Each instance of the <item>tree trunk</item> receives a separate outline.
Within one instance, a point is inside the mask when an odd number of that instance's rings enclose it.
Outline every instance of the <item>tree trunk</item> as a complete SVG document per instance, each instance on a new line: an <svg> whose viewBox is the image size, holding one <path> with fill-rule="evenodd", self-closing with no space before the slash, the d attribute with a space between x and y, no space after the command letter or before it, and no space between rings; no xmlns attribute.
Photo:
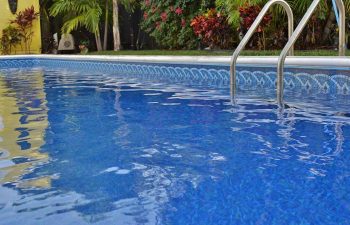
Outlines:
<svg viewBox="0 0 350 225"><path fill-rule="evenodd" d="M114 46L114 51L119 51L121 48L120 34L119 25L119 13L118 4L118 0L113 0L113 28Z"/></svg>
<svg viewBox="0 0 350 225"><path fill-rule="evenodd" d="M51 42L51 36L52 38L51 30L50 21L47 4L47 1L42 1L42 3L40 6L40 17L41 35L42 53L51 53L49 52L53 46L50 46Z"/></svg>
<svg viewBox="0 0 350 225"><path fill-rule="evenodd" d="M105 22L104 33L104 37L103 50L107 50L108 34L108 29L109 13L109 0L106 0L105 5L106 10L105 15Z"/></svg>
<svg viewBox="0 0 350 225"><path fill-rule="evenodd" d="M327 40L327 37L328 39L330 32L331 34L331 29L336 18L335 19L335 14L333 10L331 10L330 15L328 17L325 27L323 31L322 37L322 41L324 44Z"/></svg>
<svg viewBox="0 0 350 225"><path fill-rule="evenodd" d="M101 40L100 32L98 30L95 34L95 38L96 42L97 51L102 51L102 47Z"/></svg>

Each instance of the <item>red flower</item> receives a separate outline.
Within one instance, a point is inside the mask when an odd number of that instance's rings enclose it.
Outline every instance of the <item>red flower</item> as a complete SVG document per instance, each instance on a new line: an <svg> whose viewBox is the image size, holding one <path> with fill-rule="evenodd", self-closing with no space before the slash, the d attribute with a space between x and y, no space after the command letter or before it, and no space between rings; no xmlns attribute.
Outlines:
<svg viewBox="0 0 350 225"><path fill-rule="evenodd" d="M242 26L244 30L248 30L251 26L257 17L261 9L259 6L247 6L243 7L240 7L239 9L241 20L241 26ZM256 32L259 33L263 31L264 27L268 25L272 19L270 14L269 14L265 16L262 21Z"/></svg>
<svg viewBox="0 0 350 225"><path fill-rule="evenodd" d="M145 0L145 5L148 6L150 5L150 0Z"/></svg>
<svg viewBox="0 0 350 225"><path fill-rule="evenodd" d="M145 20L146 19L148 18L148 14L145 12L143 16Z"/></svg>
<svg viewBox="0 0 350 225"><path fill-rule="evenodd" d="M175 10L175 12L177 15L181 15L183 13L183 9L179 7Z"/></svg>
<svg viewBox="0 0 350 225"><path fill-rule="evenodd" d="M168 13L165 12L161 13L161 18L164 23L167 19L167 14Z"/></svg>
<svg viewBox="0 0 350 225"><path fill-rule="evenodd" d="M181 21L181 26L184 27L186 26L186 21L187 20L183 19Z"/></svg>
<svg viewBox="0 0 350 225"><path fill-rule="evenodd" d="M191 20L190 24L196 36L201 39L202 43L209 46L223 46L223 48L226 48L232 44L232 29L228 23L227 18L219 13L214 9L210 9L207 13L197 16ZM186 21L182 21L181 25L186 25Z"/></svg>

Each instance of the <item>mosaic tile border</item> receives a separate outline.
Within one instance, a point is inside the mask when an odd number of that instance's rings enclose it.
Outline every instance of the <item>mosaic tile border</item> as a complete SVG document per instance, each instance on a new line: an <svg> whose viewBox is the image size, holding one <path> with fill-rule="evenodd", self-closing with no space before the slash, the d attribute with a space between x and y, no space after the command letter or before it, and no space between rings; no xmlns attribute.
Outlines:
<svg viewBox="0 0 350 225"><path fill-rule="evenodd" d="M5 60L0 60L0 69L3 68L21 68L32 67L36 65L36 63L34 59L7 59Z"/></svg>
<svg viewBox="0 0 350 225"><path fill-rule="evenodd" d="M229 86L229 67L224 65L204 65L182 64L154 63L132 63L105 61L80 61L74 60L30 59L10 59L0 61L0 68L21 68L34 67L59 68L69 70L82 70L90 72L102 72L119 75L133 75L157 79L164 78L168 80L181 81L186 81L206 83L210 85L217 84ZM289 68L285 74L285 88L294 91L301 91L316 92L324 94L332 93L333 94L350 95L350 70L343 70L305 69L297 69ZM262 88L276 88L276 75L275 68L242 67L238 69L237 82L239 89L252 90Z"/></svg>

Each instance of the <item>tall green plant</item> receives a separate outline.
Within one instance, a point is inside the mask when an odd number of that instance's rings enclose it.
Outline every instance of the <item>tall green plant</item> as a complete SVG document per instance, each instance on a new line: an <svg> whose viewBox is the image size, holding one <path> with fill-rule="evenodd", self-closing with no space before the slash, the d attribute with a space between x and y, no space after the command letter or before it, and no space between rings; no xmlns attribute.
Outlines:
<svg viewBox="0 0 350 225"><path fill-rule="evenodd" d="M85 27L89 31L95 35L97 49L100 51L102 48L100 29L101 18L103 14L103 10L101 6L101 2L98 0L54 0L54 3L50 9L50 15L55 17L58 16L63 16L65 21L65 22L62 28L62 33L69 33L74 30L80 27Z"/></svg>
<svg viewBox="0 0 350 225"><path fill-rule="evenodd" d="M30 53L32 40L34 33L32 29L33 29L33 22L39 18L39 13L35 11L34 6L31 6L17 13L15 19L10 21L12 23L10 24L15 24L20 34L22 41L23 39L24 45L25 53Z"/></svg>
<svg viewBox="0 0 350 225"><path fill-rule="evenodd" d="M68 33L80 27L85 27L87 30L95 35L97 49L102 51L102 49L106 50L108 38L107 40L109 21L110 18L109 13L110 7L112 4L113 20L113 36L115 44L115 48L120 49L119 19L119 9L118 5L121 4L130 12L138 1L138 0L72 0L53 0L54 2L50 10L50 15L55 17L58 16L62 16L65 22L62 28L62 33ZM100 29L102 25L104 28L104 32L103 45L102 42Z"/></svg>

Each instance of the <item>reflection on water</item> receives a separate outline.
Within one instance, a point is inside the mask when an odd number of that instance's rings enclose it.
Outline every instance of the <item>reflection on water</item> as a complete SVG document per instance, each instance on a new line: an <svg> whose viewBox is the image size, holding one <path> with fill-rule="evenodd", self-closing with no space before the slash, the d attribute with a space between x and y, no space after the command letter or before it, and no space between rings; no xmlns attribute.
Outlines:
<svg viewBox="0 0 350 225"><path fill-rule="evenodd" d="M292 93L286 93L290 105L281 112L275 104L255 99L260 93L243 93L237 106L230 106L227 87L207 86L201 83L188 85L159 80L146 79L135 76L119 76L108 74L94 74L86 71L38 69L26 70L3 70L0 79L0 220L5 224L224 224L346 224L349 219L350 163L348 150L350 146L350 119L346 115L349 103L344 97L341 106L328 99L315 98L300 100ZM303 103L308 100L307 108Z"/></svg>
<svg viewBox="0 0 350 225"><path fill-rule="evenodd" d="M21 179L26 174L30 172L33 166L39 163L45 163L48 159L48 155L39 151L44 142L45 131L48 125L46 101L44 90L43 77L43 71L31 71L30 73L22 71L16 71L14 77L8 76L0 76L0 140L0 160L0 167L1 171L0 180L0 184L9 183L15 183L20 187L34 188L35 187L46 188L50 187L50 179L46 178L37 178L30 180Z"/></svg>

